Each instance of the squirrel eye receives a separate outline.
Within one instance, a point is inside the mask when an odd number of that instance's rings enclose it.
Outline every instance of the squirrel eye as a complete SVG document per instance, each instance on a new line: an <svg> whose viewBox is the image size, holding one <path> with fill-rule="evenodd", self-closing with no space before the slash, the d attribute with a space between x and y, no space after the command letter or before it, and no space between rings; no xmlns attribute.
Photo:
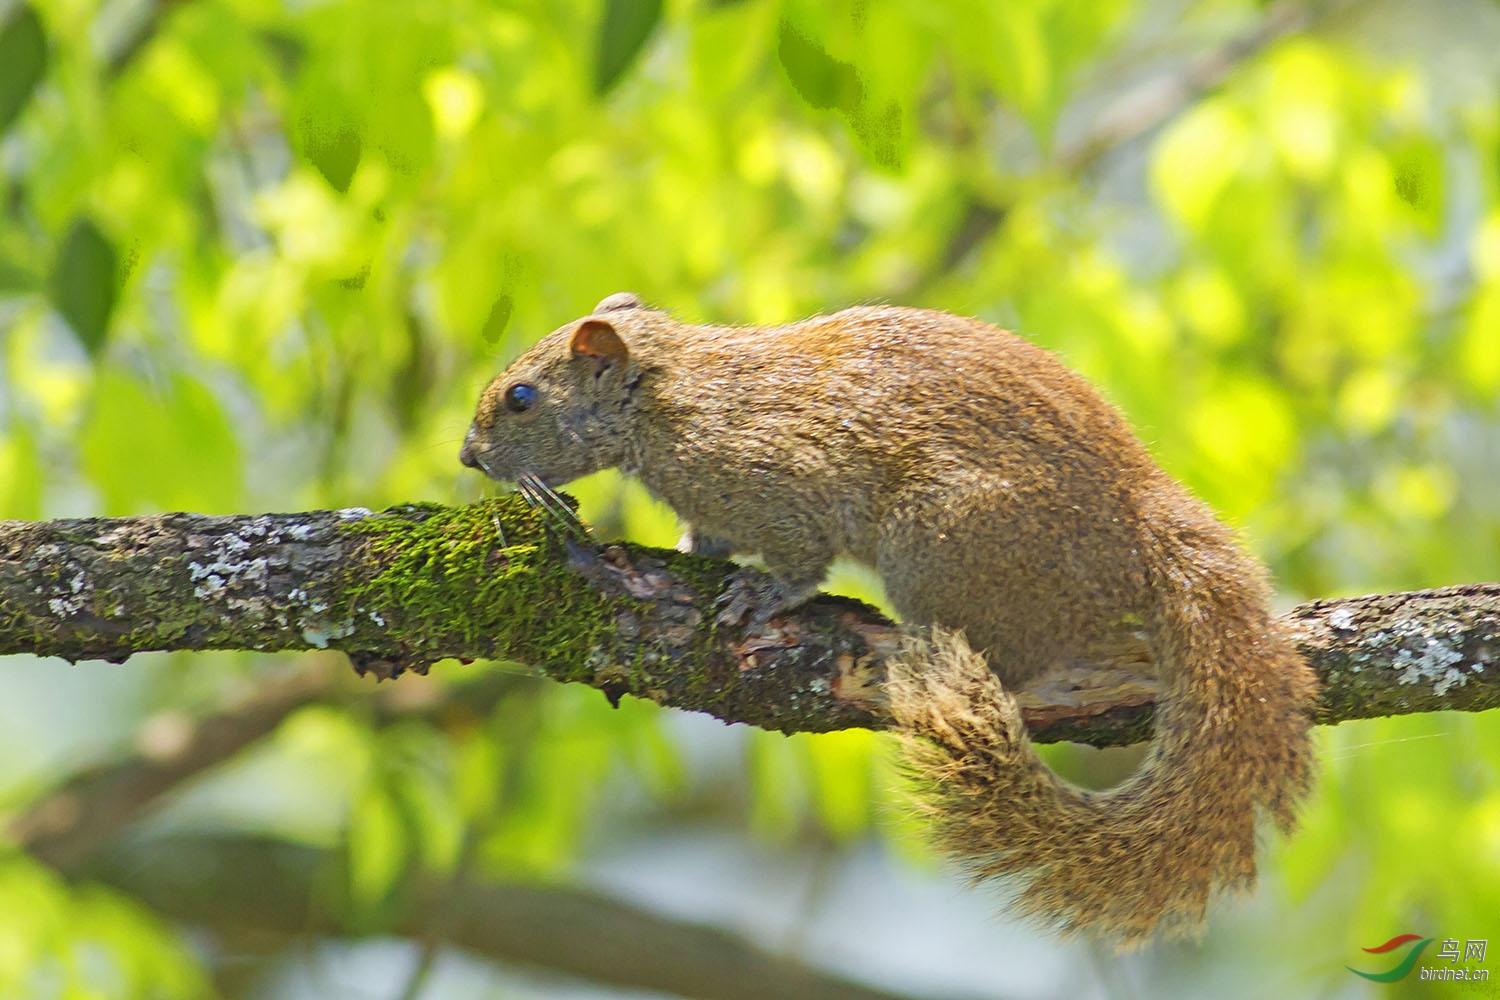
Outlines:
<svg viewBox="0 0 1500 1000"><path fill-rule="evenodd" d="M535 403L538 397L538 391L534 386L524 383L517 383L507 388L503 395L503 403L508 411L514 413L521 413L530 409Z"/></svg>

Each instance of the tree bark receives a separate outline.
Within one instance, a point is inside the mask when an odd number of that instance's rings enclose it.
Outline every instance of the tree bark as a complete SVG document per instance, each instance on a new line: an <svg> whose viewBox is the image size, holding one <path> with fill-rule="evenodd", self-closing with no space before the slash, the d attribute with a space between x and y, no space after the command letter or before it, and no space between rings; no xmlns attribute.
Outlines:
<svg viewBox="0 0 1500 1000"><path fill-rule="evenodd" d="M589 548L561 543L519 498L507 497L458 508L416 504L376 514L359 510L221 517L186 514L44 522L0 522L0 652L121 661L136 651L342 649L360 671L390 678L449 657L508 659L531 665L555 680L588 683L615 699L627 694L785 732L885 727L882 687L885 659L901 646L902 629L860 602L826 596L754 628L716 626L715 605L735 567L727 562L628 545ZM1310 602L1289 612L1301 647L1325 685L1315 714L1319 723L1436 710L1478 711L1500 706L1500 584L1473 584L1421 592ZM1156 694L1145 644L1095 651L1086 662L1063 663L1018 695L1036 740L1118 745L1147 738Z"/></svg>

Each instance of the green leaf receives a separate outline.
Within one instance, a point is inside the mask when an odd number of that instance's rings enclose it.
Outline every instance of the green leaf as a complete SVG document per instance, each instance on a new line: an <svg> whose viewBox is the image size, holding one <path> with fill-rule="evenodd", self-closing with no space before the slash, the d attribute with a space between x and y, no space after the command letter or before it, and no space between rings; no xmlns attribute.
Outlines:
<svg viewBox="0 0 1500 1000"><path fill-rule="evenodd" d="M308 55L308 46L305 40L291 33L268 29L258 33L258 38L267 53L274 61L277 69L283 77L293 77L300 73Z"/></svg>
<svg viewBox="0 0 1500 1000"><path fill-rule="evenodd" d="M506 774L504 750L492 736L483 732L474 732L462 738L456 753L454 781L455 800L463 818L473 820L486 816L497 808Z"/></svg>
<svg viewBox="0 0 1500 1000"><path fill-rule="evenodd" d="M392 776L392 792L404 821L404 829L417 842L411 846L427 869L443 874L451 874L461 861L465 840L466 828L456 795L447 776L428 773L417 767L405 767Z"/></svg>
<svg viewBox="0 0 1500 1000"><path fill-rule="evenodd" d="M1444 222L1445 194L1445 183L1442 147L1437 142L1424 137L1410 139L1396 149L1392 158L1397 195L1413 210L1424 232L1431 237L1440 233Z"/></svg>
<svg viewBox="0 0 1500 1000"><path fill-rule="evenodd" d="M817 810L826 831L840 841L848 841L868 831L872 820L872 794L871 779L875 741L872 733L865 730L846 730L794 738L794 742L804 740L812 777Z"/></svg>
<svg viewBox="0 0 1500 1000"><path fill-rule="evenodd" d="M789 80L802 98L814 108L825 109L839 108L848 111L857 109L862 99L864 88L854 67L850 64L834 58L812 39L805 35L788 21L783 20L780 25L777 52L779 60Z"/></svg>
<svg viewBox="0 0 1500 1000"><path fill-rule="evenodd" d="M485 343L492 346L498 343L510 321L514 306L513 297L507 293L499 296L492 305L482 328L482 335Z"/></svg>
<svg viewBox="0 0 1500 1000"><path fill-rule="evenodd" d="M408 837L397 806L387 789L372 785L368 787L355 803L350 816L348 836L350 889L352 900L366 906L375 905L385 898L405 869Z"/></svg>
<svg viewBox="0 0 1500 1000"><path fill-rule="evenodd" d="M109 240L86 215L75 220L64 238L51 275L50 290L54 305L68 323L91 356L97 357L105 344L108 324L116 299L117 252Z"/></svg>
<svg viewBox="0 0 1500 1000"><path fill-rule="evenodd" d="M40 456L34 437L25 426L15 425L8 436L0 436L0 519L37 519L42 514L42 482Z"/></svg>
<svg viewBox="0 0 1500 1000"><path fill-rule="evenodd" d="M44 76L48 55L46 34L39 17L31 6L23 4L0 30L0 133L4 132L17 117Z"/></svg>
<svg viewBox="0 0 1500 1000"><path fill-rule="evenodd" d="M866 105L861 107L859 113L851 116L856 134L876 164L889 170L898 170L902 167L904 153L903 132L903 115L900 107L893 100L877 108Z"/></svg>
<svg viewBox="0 0 1500 1000"><path fill-rule="evenodd" d="M745 745L747 766L751 776L750 821L755 830L761 834L776 839L791 839L807 810L808 802L807 777L797 758L797 746L792 739L775 732L752 731Z"/></svg>
<svg viewBox="0 0 1500 1000"><path fill-rule="evenodd" d="M346 122L332 125L304 123L302 130L303 153L334 189L346 194L362 153L362 142L358 131Z"/></svg>
<svg viewBox="0 0 1500 1000"><path fill-rule="evenodd" d="M104 511L112 515L171 509L231 511L241 498L242 474L240 451L233 429L213 393L202 385L180 374L148 386L106 365L93 387L90 413L79 435L79 446L85 470L101 497Z"/></svg>
<svg viewBox="0 0 1500 1000"><path fill-rule="evenodd" d="M38 276L31 267L0 251L0 294L17 292L26 293L37 290L39 283Z"/></svg>
<svg viewBox="0 0 1500 1000"><path fill-rule="evenodd" d="M660 20L662 7L661 0L605 0L604 14L600 23L596 53L594 87L596 95L603 96L613 88L635 59Z"/></svg>

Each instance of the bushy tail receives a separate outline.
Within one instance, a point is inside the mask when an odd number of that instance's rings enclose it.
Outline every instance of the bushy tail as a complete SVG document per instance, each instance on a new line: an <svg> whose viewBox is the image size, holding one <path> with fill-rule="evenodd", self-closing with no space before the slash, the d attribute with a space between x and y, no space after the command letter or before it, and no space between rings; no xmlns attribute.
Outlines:
<svg viewBox="0 0 1500 1000"><path fill-rule="evenodd" d="M1200 929L1208 902L1217 892L1248 889L1255 877L1255 817L1266 812L1285 830L1294 824L1296 803L1310 790L1313 767L1307 711L1316 686L1313 674L1266 612L1264 590L1257 575L1204 580L1203 567L1175 571L1155 591L1163 596L1154 645L1164 684L1151 754L1134 777L1102 793L1080 789L1059 779L1035 756L1017 706L980 655L970 650L961 634L939 630L890 665L890 703L943 847L977 880L1003 875L1013 880L1020 912L1068 933L1085 933L1129 948L1154 935L1188 937Z"/></svg>

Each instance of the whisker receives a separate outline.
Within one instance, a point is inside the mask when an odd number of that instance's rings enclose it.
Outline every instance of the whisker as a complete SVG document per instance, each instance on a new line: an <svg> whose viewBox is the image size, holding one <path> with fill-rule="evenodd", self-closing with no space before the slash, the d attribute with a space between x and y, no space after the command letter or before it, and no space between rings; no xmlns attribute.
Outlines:
<svg viewBox="0 0 1500 1000"><path fill-rule="evenodd" d="M535 496L537 505L562 522L581 527L581 523L572 508L567 505L558 495L543 483L533 480L527 484Z"/></svg>
<svg viewBox="0 0 1500 1000"><path fill-rule="evenodd" d="M517 490L532 509L540 512L551 522L556 522L558 518L558 512L549 502L547 498L540 488L540 484L529 476L522 476L517 481Z"/></svg>
<svg viewBox="0 0 1500 1000"><path fill-rule="evenodd" d="M524 473L517 481L518 490L529 505L543 514L560 531L581 541L588 541L588 528L573 510L556 492L537 477Z"/></svg>
<svg viewBox="0 0 1500 1000"><path fill-rule="evenodd" d="M1361 742L1337 749L1326 755L1326 759L1339 761L1356 758L1363 751L1373 747L1402 743L1451 737L1452 733L1444 732L1437 732Z"/></svg>

